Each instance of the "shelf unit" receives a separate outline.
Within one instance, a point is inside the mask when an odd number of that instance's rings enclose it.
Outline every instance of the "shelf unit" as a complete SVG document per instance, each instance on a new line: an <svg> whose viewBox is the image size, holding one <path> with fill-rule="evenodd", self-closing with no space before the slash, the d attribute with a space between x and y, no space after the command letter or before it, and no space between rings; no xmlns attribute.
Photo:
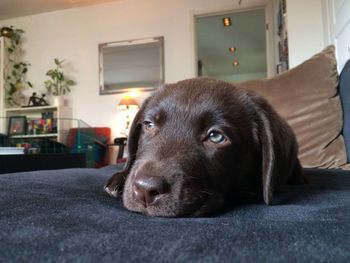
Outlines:
<svg viewBox="0 0 350 263"><path fill-rule="evenodd" d="M30 107L14 108L10 108L4 109L4 121L2 125L1 133L7 133L7 129L8 121L9 117L20 116L24 116L28 119L41 119L43 112L53 112L53 118L57 120L57 133L34 134L18 135L14 135L10 138L19 139L42 138L51 138L56 140L59 142L65 143L68 130L73 127L72 112L71 108L64 106L41 106L39 107Z"/></svg>
<svg viewBox="0 0 350 263"><path fill-rule="evenodd" d="M12 135L11 138L18 139L36 138L49 138L53 137L54 138L58 137L58 133L49 133L47 134L28 135Z"/></svg>
<svg viewBox="0 0 350 263"><path fill-rule="evenodd" d="M287 15L287 11L286 0L273 0L275 23L275 53L276 73L279 74L289 69L288 40L288 34Z"/></svg>
<svg viewBox="0 0 350 263"><path fill-rule="evenodd" d="M4 134L8 134L8 125L10 117L19 116L25 116L27 120L34 119L42 119L42 112L52 112L53 118L57 120L57 133L49 133L17 135L12 135L11 138L16 139L21 139L48 138L55 140L59 142L65 143L68 131L73 126L72 113L71 108L64 106L50 106L28 107L10 108L6 108L5 98L4 79L4 69L6 62L6 53L7 39L3 37L0 37L0 133Z"/></svg>

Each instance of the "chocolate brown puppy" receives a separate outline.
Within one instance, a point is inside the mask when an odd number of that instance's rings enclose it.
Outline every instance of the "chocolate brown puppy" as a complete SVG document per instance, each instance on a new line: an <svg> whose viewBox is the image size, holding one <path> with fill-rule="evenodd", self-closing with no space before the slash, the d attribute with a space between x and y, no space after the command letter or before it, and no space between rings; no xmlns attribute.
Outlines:
<svg viewBox="0 0 350 263"><path fill-rule="evenodd" d="M216 211L235 200L244 193L262 197L267 205L275 202L275 192L288 182L302 182L301 166L297 157L298 147L293 130L275 111L264 98L252 92L236 88L232 84L208 78L195 78L164 86L156 91L144 102L133 122L128 139L128 149L129 157L124 170L112 175L104 189L113 197L122 196L124 205L127 209L153 216L175 217L180 216L202 216Z"/></svg>

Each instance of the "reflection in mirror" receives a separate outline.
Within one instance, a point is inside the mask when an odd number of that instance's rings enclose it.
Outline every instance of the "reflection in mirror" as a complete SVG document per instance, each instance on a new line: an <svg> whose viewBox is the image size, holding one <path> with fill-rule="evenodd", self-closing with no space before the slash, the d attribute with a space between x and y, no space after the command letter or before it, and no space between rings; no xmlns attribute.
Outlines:
<svg viewBox="0 0 350 263"><path fill-rule="evenodd" d="M164 53L163 49L164 44L163 37L153 37L155 38L150 38L117 42L105 43L99 45L100 73L100 95L119 93L131 90L135 88L139 90L150 90L158 87L164 83Z"/></svg>

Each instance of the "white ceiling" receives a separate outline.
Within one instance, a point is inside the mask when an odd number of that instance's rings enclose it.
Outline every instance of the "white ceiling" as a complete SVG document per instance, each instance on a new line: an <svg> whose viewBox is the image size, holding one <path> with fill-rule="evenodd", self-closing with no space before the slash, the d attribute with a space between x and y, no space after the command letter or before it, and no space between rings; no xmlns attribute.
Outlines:
<svg viewBox="0 0 350 263"><path fill-rule="evenodd" d="M245 11L241 12L197 18L196 28L197 34L197 41L198 59L202 61L203 67L206 72L209 76L215 76L237 74L265 73L267 69L266 60L266 42L265 19L265 12L263 8L257 10ZM232 26L224 27L222 21L223 17L230 17L232 21ZM233 46L237 48L236 53L230 53L228 48ZM239 67L232 67L233 60L239 61Z"/></svg>
<svg viewBox="0 0 350 263"><path fill-rule="evenodd" d="M3 20L23 16L25 16L54 11L64 9L74 8L84 6L93 5L116 1L122 1L120 0L0 0L0 20Z"/></svg>

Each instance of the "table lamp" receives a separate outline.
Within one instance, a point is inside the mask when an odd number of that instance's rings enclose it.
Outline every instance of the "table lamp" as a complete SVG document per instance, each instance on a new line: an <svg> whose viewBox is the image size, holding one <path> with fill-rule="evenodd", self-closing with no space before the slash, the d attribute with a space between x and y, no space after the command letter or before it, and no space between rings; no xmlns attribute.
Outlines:
<svg viewBox="0 0 350 263"><path fill-rule="evenodd" d="M118 109L125 110L126 112L126 124L125 133L126 135L130 125L130 114L129 110L132 109L138 109L139 107L137 102L133 97L129 95L124 95L126 96L123 96L117 107Z"/></svg>

